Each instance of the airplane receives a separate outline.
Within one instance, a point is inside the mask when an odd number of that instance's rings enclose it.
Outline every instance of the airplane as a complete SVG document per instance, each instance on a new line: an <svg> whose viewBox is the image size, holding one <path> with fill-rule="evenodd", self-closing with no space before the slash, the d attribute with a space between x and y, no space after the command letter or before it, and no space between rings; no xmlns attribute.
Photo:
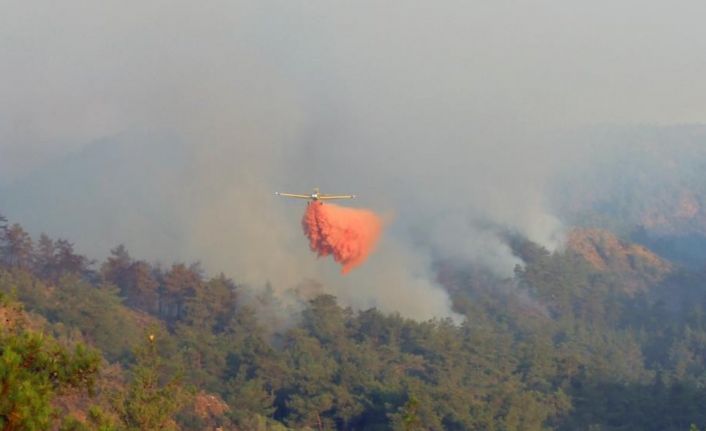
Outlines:
<svg viewBox="0 0 706 431"><path fill-rule="evenodd" d="M275 195L280 196L293 198L304 199L311 201L323 201L327 200L348 199L355 199L357 195L334 195L324 194L320 193L319 188L314 188L312 194L296 194L275 192Z"/></svg>

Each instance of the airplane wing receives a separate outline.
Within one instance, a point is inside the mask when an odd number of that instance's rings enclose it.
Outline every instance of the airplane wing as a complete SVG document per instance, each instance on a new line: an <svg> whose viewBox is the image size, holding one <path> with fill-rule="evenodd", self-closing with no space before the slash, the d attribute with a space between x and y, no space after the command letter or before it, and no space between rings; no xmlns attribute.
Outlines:
<svg viewBox="0 0 706 431"><path fill-rule="evenodd" d="M276 192L275 195L280 196L295 198L304 199L311 199L311 195L296 194L284 193Z"/></svg>
<svg viewBox="0 0 706 431"><path fill-rule="evenodd" d="M357 196L353 195L319 195L319 200L325 200L344 199L353 199Z"/></svg>

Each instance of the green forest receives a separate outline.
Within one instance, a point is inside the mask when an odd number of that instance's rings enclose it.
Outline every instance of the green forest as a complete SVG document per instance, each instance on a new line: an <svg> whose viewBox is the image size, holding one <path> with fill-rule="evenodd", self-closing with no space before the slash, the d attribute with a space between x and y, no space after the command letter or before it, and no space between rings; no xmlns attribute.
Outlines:
<svg viewBox="0 0 706 431"><path fill-rule="evenodd" d="M116 246L105 261L97 262L76 252L71 240L29 235L20 224L2 219L0 226L0 429L9 430L492 430L661 430L700 430L706 426L706 268L682 266L660 258L647 249L617 238L606 231L586 229L573 232L565 249L552 252L521 237L508 235L508 244L525 265L516 267L514 277L499 278L484 270L455 262L437 262L438 281L447 289L463 321L435 320L420 322L371 309L358 311L343 307L330 294L306 298L304 307L276 326L259 311L278 307L276 294L261 288L255 300L248 287L223 275L207 276L197 263L155 264L133 258L124 246Z"/></svg>

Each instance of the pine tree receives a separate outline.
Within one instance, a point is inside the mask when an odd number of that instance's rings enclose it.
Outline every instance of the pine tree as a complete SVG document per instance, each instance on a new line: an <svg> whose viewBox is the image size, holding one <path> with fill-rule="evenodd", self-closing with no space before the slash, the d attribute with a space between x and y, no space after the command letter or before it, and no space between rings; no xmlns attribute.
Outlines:
<svg viewBox="0 0 706 431"><path fill-rule="evenodd" d="M7 431L48 429L51 422L53 411L50 404L56 392L69 387L89 390L93 388L99 367L100 357L98 353L79 344L71 352L52 339L41 334L23 329L21 324L0 328L0 429ZM0 297L0 308L12 307Z"/></svg>
<svg viewBox="0 0 706 431"><path fill-rule="evenodd" d="M33 243L30 236L19 224L15 223L9 227L4 227L0 233L0 255L3 264L9 267L17 267L26 269L30 267L32 263L33 251Z"/></svg>
<svg viewBox="0 0 706 431"><path fill-rule="evenodd" d="M127 391L119 402L118 409L121 417L128 430L142 431L177 430L178 427L174 419L175 415L187 401L188 393L184 388L179 377L173 376L165 376L165 365L162 358L158 355L156 335L150 334L147 338L147 342L136 351L137 362L132 369L132 380Z"/></svg>
<svg viewBox="0 0 706 431"><path fill-rule="evenodd" d="M35 270L38 275L44 278L52 278L57 269L55 253L55 245L53 240L46 234L42 233L36 247L34 260Z"/></svg>

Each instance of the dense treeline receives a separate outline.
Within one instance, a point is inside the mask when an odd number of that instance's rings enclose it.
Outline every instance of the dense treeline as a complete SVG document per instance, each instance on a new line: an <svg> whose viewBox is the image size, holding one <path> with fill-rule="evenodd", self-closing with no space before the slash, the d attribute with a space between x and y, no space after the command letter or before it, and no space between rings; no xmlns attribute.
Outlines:
<svg viewBox="0 0 706 431"><path fill-rule="evenodd" d="M104 429L289 429L608 430L681 430L706 426L706 295L704 271L673 269L663 274L644 261L632 259L630 272L598 269L574 251L550 252L530 242L513 238L510 245L526 263L511 279L501 279L481 270L447 262L439 264L439 278L452 296L455 309L466 318L462 323L445 320L418 322L373 310L355 311L339 306L333 296L322 295L306 299L306 305L285 325L271 323L261 309L276 307L277 296L265 290L256 298L224 275L208 278L197 264L164 267L132 258L124 246L117 246L106 261L98 264L74 252L71 242L42 235L36 242L18 224L0 224L0 292L4 293L0 316L19 313L30 323L2 333L0 340L0 390L6 390L8 376L41 393L38 421L14 429L44 429L50 425L67 430ZM59 355L63 362L36 362L29 373L17 371L17 352L27 351L27 345L44 355ZM14 408L0 403L0 421L19 420Z"/></svg>

